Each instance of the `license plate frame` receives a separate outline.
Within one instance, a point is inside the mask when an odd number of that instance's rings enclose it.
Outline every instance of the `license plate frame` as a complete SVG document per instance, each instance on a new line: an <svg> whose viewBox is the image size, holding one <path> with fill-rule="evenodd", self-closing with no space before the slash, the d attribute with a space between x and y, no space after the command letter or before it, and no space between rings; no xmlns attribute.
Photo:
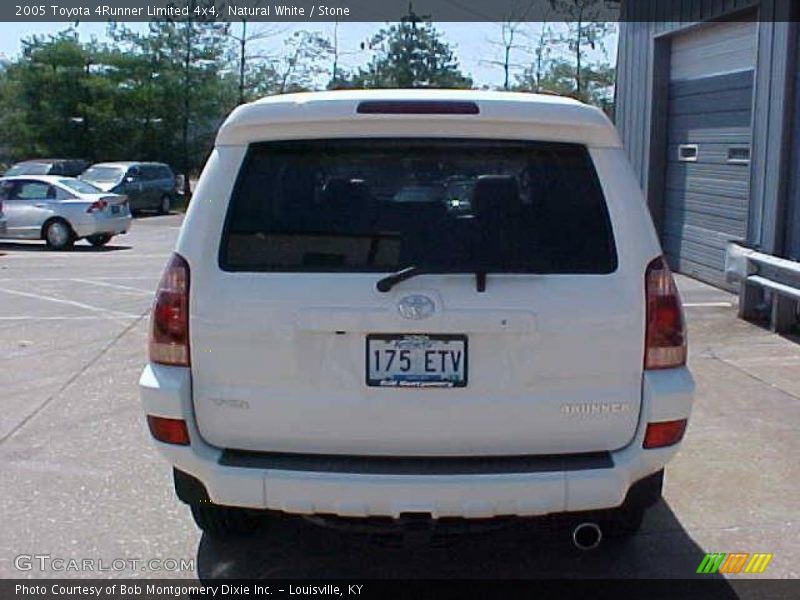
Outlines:
<svg viewBox="0 0 800 600"><path fill-rule="evenodd" d="M449 389L466 387L468 383L469 363L469 356L468 337L464 334L406 333L375 333L366 335L365 346L365 382L368 387L378 387L386 389L403 389L442 388ZM426 377L417 372L408 375L389 377L374 377L371 369L373 356L372 351L373 342L384 343L408 342L411 351L417 354L425 352L425 343L437 345L437 354L441 348L453 344L451 350L463 349L461 360L463 364L460 370L464 375L460 378L443 378L441 372L431 373ZM417 365L420 359L411 361ZM451 356L451 364L456 358ZM433 375L439 375L438 379Z"/></svg>

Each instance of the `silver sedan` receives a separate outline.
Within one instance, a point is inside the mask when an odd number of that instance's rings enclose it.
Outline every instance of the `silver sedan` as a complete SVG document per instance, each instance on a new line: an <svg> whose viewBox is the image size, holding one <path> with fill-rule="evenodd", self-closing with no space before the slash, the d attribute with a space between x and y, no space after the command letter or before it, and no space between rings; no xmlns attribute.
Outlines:
<svg viewBox="0 0 800 600"><path fill-rule="evenodd" d="M49 248L56 250L69 249L78 239L85 239L94 246L102 246L108 243L114 235L126 233L131 228L132 218L126 196L104 192L90 184L74 178L48 175L38 176L28 176L0 177L0 201L6 222L5 232L0 231L0 237L16 239L44 239Z"/></svg>

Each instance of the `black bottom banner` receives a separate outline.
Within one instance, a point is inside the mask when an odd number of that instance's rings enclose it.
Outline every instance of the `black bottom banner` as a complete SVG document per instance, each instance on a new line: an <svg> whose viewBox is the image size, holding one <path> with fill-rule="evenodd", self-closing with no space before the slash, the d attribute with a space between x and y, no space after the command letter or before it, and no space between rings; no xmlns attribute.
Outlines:
<svg viewBox="0 0 800 600"><path fill-rule="evenodd" d="M699 578L682 580L410 580L336 580L314 581L264 580L113 580L66 579L58 580L0 580L0 599L61 600L95 599L100 600L234 599L253 598L318 598L362 600L401 598L501 598L550 599L575 598L590 599L603 598L656 600L711 599L715 600L744 599L794 600L800 597L800 580L728 580L723 578L705 579Z"/></svg>

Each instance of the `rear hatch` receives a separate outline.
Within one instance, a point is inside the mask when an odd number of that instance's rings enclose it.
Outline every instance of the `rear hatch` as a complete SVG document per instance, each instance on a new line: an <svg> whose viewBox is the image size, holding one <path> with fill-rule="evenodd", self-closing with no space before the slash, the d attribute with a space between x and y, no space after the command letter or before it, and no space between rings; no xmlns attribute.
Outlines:
<svg viewBox="0 0 800 600"><path fill-rule="evenodd" d="M194 405L200 432L211 445L241 450L384 455L488 455L578 453L616 449L629 443L637 425L641 392L644 304L641 274L626 272L618 263L615 236L600 184L587 149L578 144L460 139L341 139L263 143L251 146L232 195L220 243L218 265L193 265L190 326Z"/></svg>

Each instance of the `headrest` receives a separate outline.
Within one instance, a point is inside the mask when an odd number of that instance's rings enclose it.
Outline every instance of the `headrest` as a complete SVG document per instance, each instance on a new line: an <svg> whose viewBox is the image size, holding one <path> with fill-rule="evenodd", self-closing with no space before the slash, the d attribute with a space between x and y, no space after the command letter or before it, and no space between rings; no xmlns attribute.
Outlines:
<svg viewBox="0 0 800 600"><path fill-rule="evenodd" d="M508 216L516 213L521 206L521 202L518 183L515 177L507 175L480 175L477 180L473 189L472 202L473 213L480 218L488 216Z"/></svg>
<svg viewBox="0 0 800 600"><path fill-rule="evenodd" d="M325 204L346 205L361 202L365 202L369 197L369 190L364 180L342 178L338 177L329 179L326 183L323 190Z"/></svg>

